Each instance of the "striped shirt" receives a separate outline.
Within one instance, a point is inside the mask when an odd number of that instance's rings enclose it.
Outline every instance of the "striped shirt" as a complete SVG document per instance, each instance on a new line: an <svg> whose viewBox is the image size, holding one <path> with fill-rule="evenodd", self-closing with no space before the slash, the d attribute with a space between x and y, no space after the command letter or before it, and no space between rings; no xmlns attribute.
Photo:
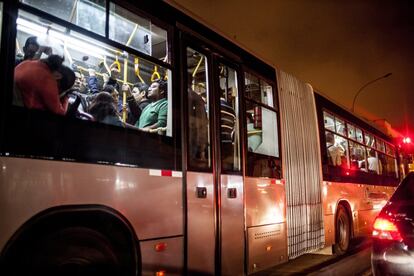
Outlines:
<svg viewBox="0 0 414 276"><path fill-rule="evenodd" d="M232 143L233 141L232 137L235 125L236 116L234 110L224 98L220 98L220 112L221 116L220 120L221 138L221 142L228 143Z"/></svg>

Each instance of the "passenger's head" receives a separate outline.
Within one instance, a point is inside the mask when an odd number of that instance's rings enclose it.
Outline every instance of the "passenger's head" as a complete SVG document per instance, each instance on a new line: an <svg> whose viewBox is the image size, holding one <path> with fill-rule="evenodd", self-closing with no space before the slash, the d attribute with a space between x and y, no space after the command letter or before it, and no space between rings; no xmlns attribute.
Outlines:
<svg viewBox="0 0 414 276"><path fill-rule="evenodd" d="M329 143L333 145L335 142L334 135L331 133L330 132L326 132L326 143Z"/></svg>
<svg viewBox="0 0 414 276"><path fill-rule="evenodd" d="M41 60L43 62L47 65L52 72L57 72L59 68L60 67L62 66L64 59L62 56L58 55L50 55L46 58Z"/></svg>
<svg viewBox="0 0 414 276"><path fill-rule="evenodd" d="M374 150L369 150L369 157L376 157L375 152Z"/></svg>
<svg viewBox="0 0 414 276"><path fill-rule="evenodd" d="M78 90L78 91L83 93L86 90L85 81L84 75L80 72L78 71L74 71L75 77L74 89Z"/></svg>
<svg viewBox="0 0 414 276"><path fill-rule="evenodd" d="M58 68L57 72L61 75L60 79L58 79L58 83L59 91L62 95L63 92L63 94L73 87L75 80L76 79L75 74L69 67L62 65Z"/></svg>
<svg viewBox="0 0 414 276"><path fill-rule="evenodd" d="M132 92L134 93L138 93L143 91L147 91L149 87L147 84L140 82L141 83L136 83L133 85L133 89Z"/></svg>
<svg viewBox="0 0 414 276"><path fill-rule="evenodd" d="M110 93L106 92L101 92L96 95L96 96L92 101L88 111L94 117L96 121L100 122L104 120L106 116L117 116L118 114L114 99Z"/></svg>
<svg viewBox="0 0 414 276"><path fill-rule="evenodd" d="M163 98L166 98L167 94L167 84L165 81L161 80L159 80L152 82L152 83L148 89L148 91L147 98L151 100L152 101L156 101Z"/></svg>
<svg viewBox="0 0 414 276"><path fill-rule="evenodd" d="M119 93L114 86L110 85L105 85L102 90L104 92L106 92L110 94L113 98L115 104L117 105L119 100Z"/></svg>
<svg viewBox="0 0 414 276"><path fill-rule="evenodd" d="M31 36L26 39L25 44L23 47L24 57L26 59L32 59L35 55L39 48L40 47L37 41L37 37L35 36Z"/></svg>

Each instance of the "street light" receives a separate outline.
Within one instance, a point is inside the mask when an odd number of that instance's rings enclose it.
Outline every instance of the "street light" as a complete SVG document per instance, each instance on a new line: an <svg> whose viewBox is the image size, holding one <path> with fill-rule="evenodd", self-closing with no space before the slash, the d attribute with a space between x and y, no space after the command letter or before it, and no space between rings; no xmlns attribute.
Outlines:
<svg viewBox="0 0 414 276"><path fill-rule="evenodd" d="M388 73L386 74L371 81L370 81L361 87L358 91L354 97L352 105L352 107L351 111L354 112L354 110L355 102L358 96L363 90L364 88L377 81L388 77L392 75L392 73Z"/></svg>

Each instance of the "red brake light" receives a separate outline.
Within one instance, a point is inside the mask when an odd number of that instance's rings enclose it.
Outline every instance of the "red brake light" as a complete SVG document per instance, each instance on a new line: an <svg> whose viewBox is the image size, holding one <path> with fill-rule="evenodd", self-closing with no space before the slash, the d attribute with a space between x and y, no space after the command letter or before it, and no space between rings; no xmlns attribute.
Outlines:
<svg viewBox="0 0 414 276"><path fill-rule="evenodd" d="M400 233L397 227L393 222L386 218L377 217L374 223L372 235L373 239L374 238L389 240L402 241L402 238Z"/></svg>

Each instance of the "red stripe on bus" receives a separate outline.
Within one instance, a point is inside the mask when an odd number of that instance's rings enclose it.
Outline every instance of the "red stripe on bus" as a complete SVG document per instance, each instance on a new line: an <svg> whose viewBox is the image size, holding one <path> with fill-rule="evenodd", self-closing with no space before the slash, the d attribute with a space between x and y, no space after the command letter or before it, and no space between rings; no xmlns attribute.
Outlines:
<svg viewBox="0 0 414 276"><path fill-rule="evenodd" d="M172 171L170 170L161 170L161 176L167 176L171 177L172 175Z"/></svg>

